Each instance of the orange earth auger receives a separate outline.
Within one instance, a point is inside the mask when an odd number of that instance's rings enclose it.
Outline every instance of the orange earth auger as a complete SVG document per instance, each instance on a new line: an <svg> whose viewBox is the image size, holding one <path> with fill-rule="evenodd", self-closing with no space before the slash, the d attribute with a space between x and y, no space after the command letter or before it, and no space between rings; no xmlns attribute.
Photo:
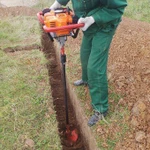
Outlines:
<svg viewBox="0 0 150 150"><path fill-rule="evenodd" d="M41 23L43 24L43 28L45 32L47 32L51 40L55 39L59 42L60 46L61 64L62 64L64 87L64 97L66 116L66 128L65 133L67 140L71 141L72 142L76 142L78 138L78 135L76 131L78 129L72 129L70 125L69 126L68 108L67 92L66 79L66 68L65 70L66 56L64 46L67 39L67 36L72 36L70 37L76 38L78 34L79 30L79 28L84 26L84 24L80 24L74 23L73 16L74 16L72 12L69 8L58 8L60 9L52 10L44 14L44 16L42 12L37 13L38 18L40 22Z"/></svg>

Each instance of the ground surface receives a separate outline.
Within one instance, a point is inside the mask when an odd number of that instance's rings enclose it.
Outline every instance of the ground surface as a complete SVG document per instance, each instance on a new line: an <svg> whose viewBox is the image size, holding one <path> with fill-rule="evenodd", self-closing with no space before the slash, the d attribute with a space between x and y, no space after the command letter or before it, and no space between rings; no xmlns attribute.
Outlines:
<svg viewBox="0 0 150 150"><path fill-rule="evenodd" d="M4 7L17 6L32 6L36 4L39 0L0 0L0 6Z"/></svg>
<svg viewBox="0 0 150 150"><path fill-rule="evenodd" d="M130 127L132 130L127 136L123 143L118 143L116 147L117 150L123 150L127 149L136 150L146 150L150 149L150 91L150 24L138 21L135 21L124 17L123 21L118 29L117 33L115 37L111 48L109 65L108 70L109 68L109 76L110 81L116 88L116 90L124 95L124 98L119 101L124 106L128 106L130 113L129 119Z"/></svg>
<svg viewBox="0 0 150 150"><path fill-rule="evenodd" d="M123 139L123 134L118 141L115 147L115 150L150 150L150 109L149 111L150 104L150 24L148 23L138 21L127 18L123 18L123 20L118 28L112 43L110 51L108 67L108 73L109 85L115 89L115 93L120 94L122 98L119 98L117 103L110 97L109 102L111 107L114 107L110 115L119 113L122 114L127 107L130 113L122 116L127 116L123 118L117 119L117 123L114 122L107 127L107 130L104 126L98 125L96 131L100 138L112 137L113 138L116 133L121 133L122 131L119 126L120 122L123 121L122 126L126 126L127 123L129 125L128 132ZM80 67L75 65L69 60L70 69L74 67L75 72L72 71L75 75L71 77L73 80L77 80L77 78L80 78L81 69L75 69ZM70 49L72 50L76 47L82 43L79 41L80 37L76 41L72 40L69 44ZM75 52L73 51L68 55L72 58L80 52L76 49ZM107 141L102 144L105 149L109 149ZM85 104L88 110L89 101ZM110 89L109 94L112 95L111 87ZM73 60L78 62L77 58ZM89 100L88 96L87 98L83 100ZM112 117L109 118L112 119Z"/></svg>
<svg viewBox="0 0 150 150"><path fill-rule="evenodd" d="M128 119L130 126L133 130L129 131L123 141L116 144L115 150L148 150L150 149L150 91L150 24L132 20L124 17L123 21L118 29L117 33L114 39L111 47L109 63L108 69L109 73L109 81L115 88L117 92L123 94L124 98L119 101L119 104L125 107L127 106L130 110L130 114ZM29 16L32 12L31 9L24 7L17 7L15 8L0 8L0 15L4 16L5 15L12 15L11 10L15 16L21 13L29 13ZM18 11L13 11L16 9Z"/></svg>
<svg viewBox="0 0 150 150"><path fill-rule="evenodd" d="M49 75L51 90L52 91L53 103L54 104L57 117L59 131L62 145L63 145L63 150L85 150L85 143L84 145L80 134L78 134L80 130L79 128L74 114L75 114L72 106L69 94L65 93L67 94L67 106L68 105L67 109L65 109L64 100L66 100L64 97L65 97L64 92L64 85L62 75L63 75L60 67L60 63L57 59L56 54L56 50L54 46L54 44L50 39L49 41L49 37L46 32L45 34L43 31L42 35L42 39L41 42L42 46L42 50L46 57L49 61L49 63L47 66L48 71ZM75 130L73 131L77 132L78 138L79 139L75 142L71 142L67 139L65 134L66 132L66 124L68 124L69 122L70 130L71 131ZM68 110L68 121L66 121L66 115L65 111Z"/></svg>
<svg viewBox="0 0 150 150"><path fill-rule="evenodd" d="M110 117L113 123L105 126L98 125L96 131L99 138L108 139L109 136L112 139L111 144L113 141L118 141L115 147L116 150L124 150L128 149L135 150L143 150L150 149L150 131L149 127L150 121L150 114L149 110L150 104L150 53L150 24L126 18L124 18L118 29L115 36L111 46L109 58L108 71L109 85L115 89L115 93L122 95L118 100L118 102L116 102L110 97L109 101L111 108L112 106ZM78 40L82 37L78 37L75 43L72 39L68 45L70 52L68 52L68 63L70 67L71 77L71 82L80 78L81 74L81 69L75 69L80 67L77 62L79 62L78 59L74 59L72 58L79 54L79 45L82 43ZM102 145L106 149L110 149L110 143L108 140L104 141ZM89 100L88 96L85 100L82 96L85 102L86 109L90 110ZM115 117L115 114L122 115L119 120L117 117L117 122L113 121L113 117ZM126 108L129 110L129 114L124 115L124 111ZM121 134L121 131L123 134L116 139L112 137L117 137L117 133ZM126 134L123 133L127 128L128 132L124 138L122 137ZM111 97L112 95L111 87L109 92ZM72 59L75 60L72 63ZM74 63L78 66L73 65ZM126 129L126 125L128 126Z"/></svg>

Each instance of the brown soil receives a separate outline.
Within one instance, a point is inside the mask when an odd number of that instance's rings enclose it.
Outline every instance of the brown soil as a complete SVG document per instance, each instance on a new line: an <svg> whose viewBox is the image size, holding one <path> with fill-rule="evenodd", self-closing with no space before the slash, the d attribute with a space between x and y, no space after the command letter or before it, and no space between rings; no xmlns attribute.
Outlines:
<svg viewBox="0 0 150 150"><path fill-rule="evenodd" d="M64 87L62 75L62 70L60 64L60 62L58 62L56 54L56 50L54 46L54 44L49 38L48 34L43 32L42 37L42 43L43 49L42 49L46 57L49 61L48 65L47 66L49 74L50 79L50 83L52 91L53 102L55 107L57 118L59 126L59 131L63 147L63 150L85 150L85 147L81 138L79 126L78 127L77 122L74 114L75 114L72 106L70 102L70 99L69 94L67 94L68 108L69 125L72 131L74 128L79 136L78 140L75 143L68 141L65 135L66 127L66 118L64 98Z"/></svg>
<svg viewBox="0 0 150 150"><path fill-rule="evenodd" d="M37 44L31 44L33 45L23 46L18 46L11 48L13 47L8 47L2 50L5 51L6 53L10 52L13 52L27 50L40 49L42 48Z"/></svg>
<svg viewBox="0 0 150 150"><path fill-rule="evenodd" d="M114 89L116 94L124 96L117 103L109 101L111 108L113 104L114 109L117 109L121 114L120 110L127 107L129 109L130 113L123 121L129 125L129 130L125 137L121 137L115 147L115 150L149 150L150 148L150 109L149 111L150 105L150 24L145 22L138 21L123 17L123 20L118 28L112 43L110 51L108 67L108 75L109 83ZM115 123L106 132L106 129L98 125L96 131L101 133L99 138L103 138L105 142L106 137L112 136L114 132L122 131L116 128ZM71 38L69 45L69 49L73 50L73 56L79 53L77 49L81 43L82 36L79 36L75 43ZM86 109L90 110L90 100L89 96L87 96L89 92L85 90L86 98ZM75 74L80 78L81 73L81 69L76 69L80 67L80 65L75 67L76 70ZM67 63L73 68L76 66L70 61ZM104 143L104 149L107 149L107 143ZM71 78L77 78L72 75ZM111 95L111 88L110 93Z"/></svg>
<svg viewBox="0 0 150 150"><path fill-rule="evenodd" d="M16 6L18 7L6 7L4 8L0 7L0 18L10 17L23 16L35 16L38 11L38 10L33 9L28 7L20 6Z"/></svg>
<svg viewBox="0 0 150 150"><path fill-rule="evenodd" d="M120 142L116 144L115 150L150 150L150 89L150 24L125 18L124 17L123 21L119 27L116 34L111 47L109 62L108 67L109 81L115 88L116 92L123 94L124 98L119 103L123 106L128 107L130 111L130 115L128 121L132 130L128 132L126 137ZM61 86L62 84L60 80L60 69L58 65L56 65L56 59L53 53L47 56L50 58L51 64L50 68L58 70L56 72L49 69L50 79L50 83L55 87L52 92L52 94L54 97L54 102L58 108L55 108L58 110L64 106L62 96L63 98L63 92ZM12 8L0 8L0 17L14 16L21 15L35 15L37 11L30 8L24 7L14 7ZM65 123L64 109L59 111L57 116L63 116L57 119L60 121L59 127L61 128L65 127ZM71 114L69 110L69 115L72 121L71 124L75 124L74 119L75 117ZM47 46L45 42L45 52L47 48L49 49L48 44ZM71 109L72 107L69 103L69 109ZM79 141L79 147L82 147ZM77 142L75 146L78 146ZM47 37L42 37L46 38L47 41Z"/></svg>
<svg viewBox="0 0 150 150"><path fill-rule="evenodd" d="M116 150L126 150L128 146L128 150L149 150L150 148L150 90L150 24L125 18L124 17L123 21L118 29L111 48L110 55L108 70L109 70L109 77L110 83L112 83L116 89L117 92L125 95L121 102L122 106L128 106L130 112L129 121L131 130L122 142L116 145Z"/></svg>

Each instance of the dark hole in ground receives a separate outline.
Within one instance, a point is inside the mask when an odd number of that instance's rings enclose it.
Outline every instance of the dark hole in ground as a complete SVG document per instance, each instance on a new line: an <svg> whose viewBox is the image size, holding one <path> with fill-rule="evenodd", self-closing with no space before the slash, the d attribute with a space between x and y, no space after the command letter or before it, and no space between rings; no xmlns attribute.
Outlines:
<svg viewBox="0 0 150 150"><path fill-rule="evenodd" d="M41 47L37 44L31 44L33 45L20 46L12 47L8 47L2 50L7 53L12 52L21 51L26 50L30 51L29 50L37 49L41 49Z"/></svg>
<svg viewBox="0 0 150 150"><path fill-rule="evenodd" d="M48 65L47 66L48 69L51 88L53 100L53 105L54 103L57 118L59 131L62 145L63 145L63 150L85 150L87 149L83 141L82 136L80 133L80 129L75 117L75 114L72 106L70 102L70 99L69 94L67 94L68 98L68 105L69 121L69 125L73 126L73 128L77 129L78 134L79 136L78 140L74 143L71 143L67 140L65 134L64 136L64 132L66 128L66 119L64 99L64 88L61 74L62 74L60 62L58 62L56 55L56 50L55 50L53 42L51 42L47 34L43 32L41 40L43 48L43 51L46 57L49 61Z"/></svg>

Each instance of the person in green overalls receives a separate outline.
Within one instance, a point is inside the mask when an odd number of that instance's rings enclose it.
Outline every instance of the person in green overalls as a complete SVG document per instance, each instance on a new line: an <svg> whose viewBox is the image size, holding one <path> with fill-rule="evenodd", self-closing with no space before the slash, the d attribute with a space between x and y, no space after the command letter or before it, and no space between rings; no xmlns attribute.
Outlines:
<svg viewBox="0 0 150 150"><path fill-rule="evenodd" d="M95 124L100 120L107 115L108 111L108 88L107 73L107 69L108 55L111 42L116 30L117 26L121 22L121 18L124 12L124 10L127 5L127 0L71 0L75 14L79 18L78 23L85 23L84 27L81 28L83 32L83 37L80 51L80 55L82 70L82 76L80 80L74 82L74 85L78 86L81 85L88 85L92 102L92 105L94 114L90 118L88 122L89 127ZM70 0L60 0L56 0L49 9L55 9L60 8L63 4L65 7Z"/></svg>

